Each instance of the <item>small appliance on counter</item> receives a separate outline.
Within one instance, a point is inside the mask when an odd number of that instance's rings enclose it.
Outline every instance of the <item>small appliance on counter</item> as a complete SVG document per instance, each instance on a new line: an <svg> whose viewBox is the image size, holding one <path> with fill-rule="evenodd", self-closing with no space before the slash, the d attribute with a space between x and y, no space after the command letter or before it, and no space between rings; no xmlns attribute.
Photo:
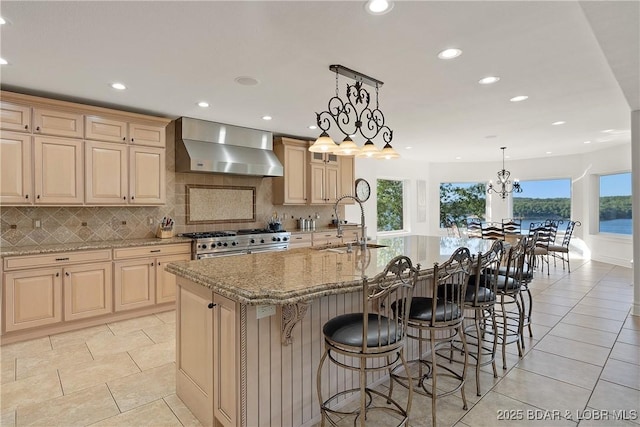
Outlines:
<svg viewBox="0 0 640 427"><path fill-rule="evenodd" d="M158 225L156 233L156 237L161 239L174 237L174 232L173 228L174 224L174 220L169 217L163 217L162 221Z"/></svg>

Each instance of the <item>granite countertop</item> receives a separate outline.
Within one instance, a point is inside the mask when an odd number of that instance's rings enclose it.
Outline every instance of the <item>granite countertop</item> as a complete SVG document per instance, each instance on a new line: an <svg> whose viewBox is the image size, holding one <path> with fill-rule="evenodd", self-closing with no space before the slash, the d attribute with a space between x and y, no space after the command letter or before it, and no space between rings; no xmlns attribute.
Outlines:
<svg viewBox="0 0 640 427"><path fill-rule="evenodd" d="M115 240L88 242L75 242L55 244L15 246L3 247L0 251L0 257L33 255L49 253L104 249L121 248L126 247L147 246L185 243L189 243L193 240L183 237L173 237L164 239L156 238Z"/></svg>
<svg viewBox="0 0 640 427"><path fill-rule="evenodd" d="M286 230L293 234L306 233L321 232L332 231L336 231L337 227L334 225L321 225L323 226L318 226L313 230L306 230L295 228ZM361 228L360 224L352 223L342 224L343 229L357 228Z"/></svg>
<svg viewBox="0 0 640 427"><path fill-rule="evenodd" d="M423 236L405 236L377 240L377 244L386 246L378 248L369 247L364 255L359 246L353 246L353 253L347 253L345 248L318 249L304 248L282 251L213 258L168 264L166 270L240 303L250 305L280 305L307 301L328 295L360 291L363 276L372 277L379 273L393 257L403 254L409 256L415 264L420 262L423 275L428 276L432 270L433 264L447 259L457 247L466 246L474 253L487 250L493 242L481 239Z"/></svg>

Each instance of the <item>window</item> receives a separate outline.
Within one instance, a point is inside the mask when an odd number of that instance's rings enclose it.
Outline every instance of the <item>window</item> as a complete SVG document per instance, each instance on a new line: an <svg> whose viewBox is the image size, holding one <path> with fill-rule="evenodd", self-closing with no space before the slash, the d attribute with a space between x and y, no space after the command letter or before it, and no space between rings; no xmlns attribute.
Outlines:
<svg viewBox="0 0 640 427"><path fill-rule="evenodd" d="M377 179L377 232L400 231L404 230L404 182L400 180L393 180Z"/></svg>
<svg viewBox="0 0 640 427"><path fill-rule="evenodd" d="M529 229L531 222L540 222L549 219L562 220L563 224L567 224L571 216L571 180L568 178L564 179L521 181L522 193L513 194L513 217L522 219L522 228L523 232ZM560 230L565 229L561 225Z"/></svg>
<svg viewBox="0 0 640 427"><path fill-rule="evenodd" d="M484 221L486 209L486 187L485 183L440 183L440 228L448 227L454 221L459 227L466 227L466 219L469 217L477 217Z"/></svg>
<svg viewBox="0 0 640 427"><path fill-rule="evenodd" d="M626 235L632 235L632 207L631 184L631 173L623 173L619 174L605 175L600 176L599 213L599 232L604 233L610 233Z"/></svg>

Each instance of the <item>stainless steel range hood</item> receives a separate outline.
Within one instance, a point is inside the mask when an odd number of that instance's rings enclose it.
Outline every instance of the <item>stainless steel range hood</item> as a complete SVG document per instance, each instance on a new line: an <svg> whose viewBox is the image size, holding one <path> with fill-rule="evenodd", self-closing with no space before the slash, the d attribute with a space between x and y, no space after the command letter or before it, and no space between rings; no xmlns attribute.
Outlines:
<svg viewBox="0 0 640 427"><path fill-rule="evenodd" d="M272 151L273 145L271 132L206 121L192 118L183 117L176 120L175 130L176 134L176 172L222 173L227 174L263 176L283 176L283 166Z"/></svg>

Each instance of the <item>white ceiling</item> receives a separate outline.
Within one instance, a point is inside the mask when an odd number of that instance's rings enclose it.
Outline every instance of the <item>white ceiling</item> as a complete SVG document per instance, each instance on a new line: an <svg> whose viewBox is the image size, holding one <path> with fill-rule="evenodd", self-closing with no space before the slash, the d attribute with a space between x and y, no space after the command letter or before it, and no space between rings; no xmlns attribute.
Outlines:
<svg viewBox="0 0 640 427"><path fill-rule="evenodd" d="M314 139L319 132L307 129L335 91L335 76L327 67L339 63L385 82L380 91L380 106L394 135L392 144L403 157L431 162L500 160L500 146L507 146L507 155L516 160L597 150L630 141L630 107L640 109L640 3L636 1L577 2L573 1L397 1L392 11L377 17L364 12L364 1L238 1L46 2L2 0L0 13L9 23L1 27L1 57L10 62L0 68L2 88L173 117L188 116ZM447 61L437 59L437 53L448 46L463 49L462 57ZM259 80L258 86L242 86L233 81L238 76L249 76ZM477 80L490 74L502 77L495 85L480 86ZM127 91L114 91L108 84L117 81L127 84ZM530 99L516 104L508 99L523 93ZM204 110L195 104L204 99L212 105ZM340 96L349 80L340 76ZM558 120L567 121L563 126L550 125ZM260 119L264 115L274 116L270 122Z"/></svg>

